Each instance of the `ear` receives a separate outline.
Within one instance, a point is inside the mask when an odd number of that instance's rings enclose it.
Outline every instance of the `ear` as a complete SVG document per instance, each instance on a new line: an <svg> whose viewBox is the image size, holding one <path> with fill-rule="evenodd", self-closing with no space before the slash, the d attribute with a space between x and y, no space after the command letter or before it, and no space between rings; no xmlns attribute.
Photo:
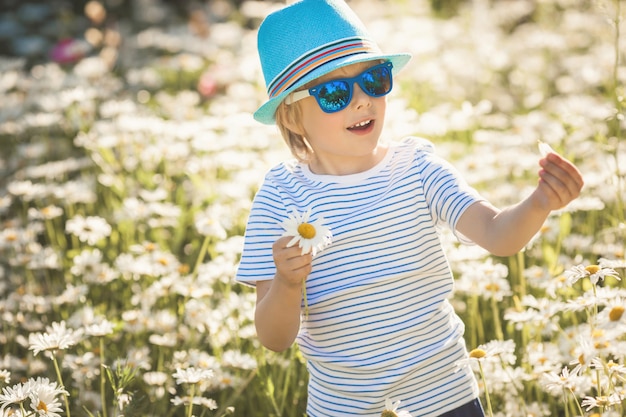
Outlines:
<svg viewBox="0 0 626 417"><path fill-rule="evenodd" d="M281 125L281 129L285 129L296 135L304 136L305 132L301 122L302 118L302 109L299 103L287 104L284 102L279 105L276 111L276 121Z"/></svg>
<svg viewBox="0 0 626 417"><path fill-rule="evenodd" d="M305 132L299 117L300 113L299 109L297 110L293 109L295 110L286 112L286 116L283 121L283 125L288 129L297 135L304 136ZM292 105L297 105L296 103Z"/></svg>

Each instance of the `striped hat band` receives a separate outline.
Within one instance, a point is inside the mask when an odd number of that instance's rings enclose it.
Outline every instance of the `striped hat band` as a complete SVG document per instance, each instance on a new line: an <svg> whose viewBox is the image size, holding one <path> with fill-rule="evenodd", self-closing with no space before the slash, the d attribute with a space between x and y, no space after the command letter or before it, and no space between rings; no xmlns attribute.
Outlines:
<svg viewBox="0 0 626 417"><path fill-rule="evenodd" d="M332 42L321 46L297 58L292 64L288 66L271 81L268 86L268 94L270 98L276 97L296 83L308 74L327 63L339 58L366 53L380 53L381 51L375 43L366 39L355 37L351 37Z"/></svg>

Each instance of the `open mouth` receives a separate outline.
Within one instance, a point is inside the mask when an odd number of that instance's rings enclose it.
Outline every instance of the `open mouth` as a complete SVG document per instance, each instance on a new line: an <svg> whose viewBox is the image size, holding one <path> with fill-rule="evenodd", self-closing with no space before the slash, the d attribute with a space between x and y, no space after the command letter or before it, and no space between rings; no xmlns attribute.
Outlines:
<svg viewBox="0 0 626 417"><path fill-rule="evenodd" d="M371 120L366 120L358 123L349 127L348 126L348 130L364 130L368 128L373 122L373 120L369 119Z"/></svg>

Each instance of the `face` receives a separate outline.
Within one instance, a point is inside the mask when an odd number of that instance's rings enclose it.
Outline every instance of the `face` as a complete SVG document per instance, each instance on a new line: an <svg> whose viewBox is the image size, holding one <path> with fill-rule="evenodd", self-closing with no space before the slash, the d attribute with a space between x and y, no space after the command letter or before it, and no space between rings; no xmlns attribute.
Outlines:
<svg viewBox="0 0 626 417"><path fill-rule="evenodd" d="M313 160L309 164L312 171L319 174L328 174L343 175L356 173L364 171L372 167L382 159L385 151L378 143L383 126L386 108L386 97L372 97L365 93L355 82L353 88L352 99L345 109L332 113L326 113L322 111L314 97L308 97L298 102L302 110L302 118L299 128L302 135L306 137L314 152ZM317 80L315 84L339 78L353 77L370 67L377 65L377 61L353 64L336 70Z"/></svg>

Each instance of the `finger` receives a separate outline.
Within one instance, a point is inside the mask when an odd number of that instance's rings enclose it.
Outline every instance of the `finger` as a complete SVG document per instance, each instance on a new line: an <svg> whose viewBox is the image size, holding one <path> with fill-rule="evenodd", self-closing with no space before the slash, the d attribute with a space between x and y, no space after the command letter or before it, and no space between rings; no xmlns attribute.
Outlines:
<svg viewBox="0 0 626 417"><path fill-rule="evenodd" d="M578 169L573 163L568 160L557 154L551 154L546 157L547 161L555 165L567 173L567 175L574 179L577 184L582 187L584 181L582 175Z"/></svg>
<svg viewBox="0 0 626 417"><path fill-rule="evenodd" d="M580 189L572 179L561 170L556 169L544 169L539 172L539 177L556 195L561 200L571 200L575 198L579 195Z"/></svg>
<svg viewBox="0 0 626 417"><path fill-rule="evenodd" d="M276 267L279 275L290 282L299 283L309 275L312 269L312 256L300 256L279 262L276 263Z"/></svg>
<svg viewBox="0 0 626 417"><path fill-rule="evenodd" d="M579 191L574 187L568 186L567 182L562 181L560 178L545 170L541 170L539 174L540 178L540 188L542 188L547 198L555 204L560 208L565 206L579 195Z"/></svg>
<svg viewBox="0 0 626 417"><path fill-rule="evenodd" d="M288 268L294 270L298 268L303 264L307 264L308 260L305 255L301 255L301 250L297 247L290 248L284 248L273 251L273 256L274 262L277 266L284 265Z"/></svg>
<svg viewBox="0 0 626 417"><path fill-rule="evenodd" d="M584 181L580 172L572 163L558 155L551 155L546 158L539 163L544 169L547 172L559 180L568 190L571 195L578 196L584 184Z"/></svg>
<svg viewBox="0 0 626 417"><path fill-rule="evenodd" d="M288 247L290 242L294 238L291 236L283 236L276 240L273 245L273 249L280 249Z"/></svg>

